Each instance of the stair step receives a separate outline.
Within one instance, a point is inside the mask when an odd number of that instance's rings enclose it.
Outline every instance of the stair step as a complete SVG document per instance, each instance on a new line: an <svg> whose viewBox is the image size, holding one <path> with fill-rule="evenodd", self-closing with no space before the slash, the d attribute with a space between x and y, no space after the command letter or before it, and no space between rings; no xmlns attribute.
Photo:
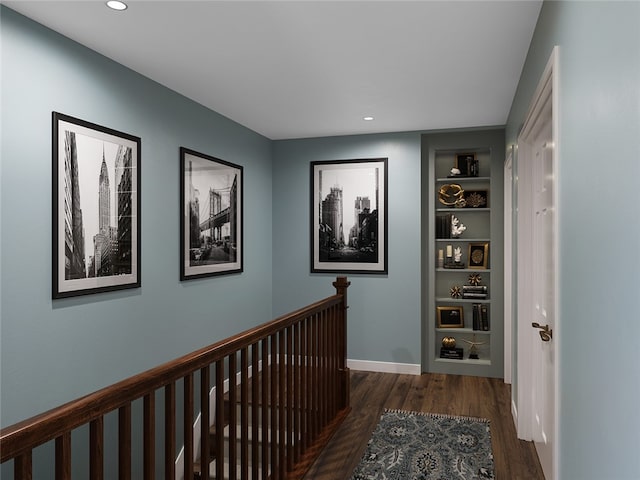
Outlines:
<svg viewBox="0 0 640 480"><path fill-rule="evenodd" d="M256 448L258 452L258 458L260 462L262 458L262 428L258 428L258 435L256 441L253 443L253 434L252 429L249 430L247 438L250 443L249 448L250 454L251 456L251 449ZM211 461L216 461L216 438L213 433L210 438L210 457ZM224 436L224 442L225 452L229 451L229 439L230 430L229 426L226 426L223 432ZM241 460L241 445L242 439L238 433L236 440L236 451L237 453L236 458L238 462ZM199 455L195 463L199 470L200 457Z"/></svg>
<svg viewBox="0 0 640 480"><path fill-rule="evenodd" d="M269 397L269 401L274 400L274 404L263 405L261 394L257 400L257 404L252 403L252 395L253 383L249 379L248 386L248 419L249 423L248 430L249 452L250 459L252 446L258 449L259 462L262 462L262 419L265 414L270 418L271 410L280 408L280 391L276 393L276 398ZM236 429L237 475L239 479L242 468L239 464L241 453L241 429L239 424L241 417L242 404L239 384L236 388L236 419L238 423ZM229 439L231 411L231 403L229 391L224 396L224 411L223 415L224 421L224 428L223 432L224 438L225 452L229 452ZM216 425L211 425L209 432L210 454L211 463L209 465L209 478L214 478L216 469L216 457L217 429ZM258 410L258 436L255 443L253 443L252 410L254 404ZM201 479L200 457L194 463L194 479ZM225 479L229 477L229 465L225 459ZM258 375L259 388L262 388L261 378L262 371ZM276 444L280 441L278 432L273 440ZM267 433L267 438L271 441L271 429ZM288 398L285 391L284 401L288 404ZM215 412L212 412L212 417L215 418ZM289 442L288 438L285 443Z"/></svg>
<svg viewBox="0 0 640 480"><path fill-rule="evenodd" d="M216 478L216 461L214 460L209 466L209 474L206 478L212 480ZM203 479L199 463L196 470L196 465L194 465L194 480L201 480ZM223 479L230 479L229 470L229 463L225 461L224 468ZM238 464L236 466L236 478L241 478L242 472L242 466ZM262 476L262 469L258 467L258 477L261 478ZM248 468L249 472L253 472L252 471L251 467Z"/></svg>

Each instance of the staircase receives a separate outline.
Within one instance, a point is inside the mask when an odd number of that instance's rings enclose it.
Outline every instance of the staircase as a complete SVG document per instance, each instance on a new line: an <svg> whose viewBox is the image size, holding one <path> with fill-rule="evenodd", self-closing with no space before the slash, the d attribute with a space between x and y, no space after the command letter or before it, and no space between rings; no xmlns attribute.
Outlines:
<svg viewBox="0 0 640 480"><path fill-rule="evenodd" d="M293 448L302 439L294 434L282 436L278 429L272 429L270 425L276 425L281 411L288 412L287 401L290 397L286 389L277 392L273 409L268 402L264 404L260 401L255 404L250 402L243 415L241 397L241 387L237 386L234 398L227 392L224 396L222 416L224 420L222 432L224 453L217 455L218 429L214 423L209 430L209 456L208 471L203 475L201 458L199 454L193 466L195 480L216 479L217 463L219 457L224 459L223 480L246 478L258 479L271 478L270 464L277 464L278 450L286 451L289 447ZM260 390L263 385L262 372L259 372L255 382L249 382L252 387L258 387L258 398L263 399ZM296 408L295 418L301 419L301 409ZM243 431L242 417L248 419ZM272 448L272 444L277 446L285 445L284 449ZM290 412L289 421L293 422L294 412ZM243 439L248 441L243 454ZM248 391L248 397L253 398L252 392ZM269 391L264 398L270 398ZM266 473L263 477L263 468ZM230 474L235 470L235 475ZM267 378L273 375L273 371ZM285 399L281 403L280 398Z"/></svg>
<svg viewBox="0 0 640 480"><path fill-rule="evenodd" d="M255 439L253 438L254 430L250 424L247 434L248 444L246 470L243 475L242 443L240 438L235 437L235 444L233 447L236 453L235 458L235 468L236 474L234 478L250 478L249 475L253 478L262 478L263 438L263 434L262 427L258 427ZM216 449L218 432L215 425L209 429L209 470L204 476L201 471L201 458L199 455L194 464L194 480L211 479L216 479L217 458ZM229 424L229 416L225 416L225 424L222 433L224 439L223 443L225 451L225 455L221 455L224 460L224 480L231 479L230 470L231 467L229 453L232 448L231 441L231 427ZM257 462L254 475L253 470L252 459ZM241 425L236 423L236 432L240 431ZM229 403L225 401L225 409L230 408ZM270 451L267 443L266 451L268 456ZM267 439L270 439L270 431L267 431ZM255 460L253 454L253 449L256 449L255 456ZM241 405L236 405L238 411ZM267 476L271 473L267 470Z"/></svg>
<svg viewBox="0 0 640 480"><path fill-rule="evenodd" d="M346 320L348 280L339 276L333 284L337 293L268 322L202 348L0 430L0 462L13 468L14 480L33 479L34 449L46 444L55 449L55 455L46 458L36 457L40 468L46 468L62 480L71 480L72 457L84 456L92 479L103 480L106 464L117 465L119 479L168 480L218 479L285 480L302 479L349 411L349 371L346 365ZM73 449L72 433L86 427L88 449ZM117 433L117 452L104 448L104 429L114 427ZM200 406L200 449L194 436L194 407ZM181 435L184 443L183 456L176 462L176 439ZM205 458L194 468L193 459L203 452ZM141 415L134 414L134 403L142 403ZM133 435L134 428L142 430L141 438ZM156 402L158 395L164 395L164 401Z"/></svg>

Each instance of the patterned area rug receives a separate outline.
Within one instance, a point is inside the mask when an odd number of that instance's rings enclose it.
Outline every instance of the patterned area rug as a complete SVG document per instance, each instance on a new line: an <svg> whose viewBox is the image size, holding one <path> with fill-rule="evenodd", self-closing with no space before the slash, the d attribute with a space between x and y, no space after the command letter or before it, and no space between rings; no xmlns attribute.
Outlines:
<svg viewBox="0 0 640 480"><path fill-rule="evenodd" d="M396 410L385 410L370 440L358 467L354 470L351 480L447 480L495 479L489 422L485 419L431 414Z"/></svg>

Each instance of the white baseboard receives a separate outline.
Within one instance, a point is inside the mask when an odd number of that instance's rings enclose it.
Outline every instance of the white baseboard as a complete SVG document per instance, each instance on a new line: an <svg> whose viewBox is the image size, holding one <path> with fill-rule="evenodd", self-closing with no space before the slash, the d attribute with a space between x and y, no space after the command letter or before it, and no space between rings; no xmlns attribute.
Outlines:
<svg viewBox="0 0 640 480"><path fill-rule="evenodd" d="M347 359L347 367L353 370L376 372L402 374L421 375L421 368L420 364L412 364L361 360Z"/></svg>

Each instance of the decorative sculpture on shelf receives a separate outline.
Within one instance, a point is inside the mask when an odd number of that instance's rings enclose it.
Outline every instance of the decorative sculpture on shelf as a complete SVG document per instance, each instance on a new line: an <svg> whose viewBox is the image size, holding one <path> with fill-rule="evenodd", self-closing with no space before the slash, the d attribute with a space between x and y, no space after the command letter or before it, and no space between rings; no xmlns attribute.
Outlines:
<svg viewBox="0 0 640 480"><path fill-rule="evenodd" d="M468 280L470 285L476 286L481 285L482 281L482 278L480 274L474 273L469 275L469 279Z"/></svg>
<svg viewBox="0 0 640 480"><path fill-rule="evenodd" d="M460 185L456 184L445 184L440 188L438 197L440 202L444 205L449 206L454 206L458 208L463 208L466 204L464 196L464 191Z"/></svg>
<svg viewBox="0 0 640 480"><path fill-rule="evenodd" d="M487 204L486 199L484 196L477 192L472 192L465 200L466 202L469 206L474 208L479 207L483 207Z"/></svg>
<svg viewBox="0 0 640 480"><path fill-rule="evenodd" d="M460 286L455 285L450 288L450 297L456 299L461 298L462 294L462 290Z"/></svg>
<svg viewBox="0 0 640 480"><path fill-rule="evenodd" d="M475 339L475 334L473 337L473 341L468 341L470 340L463 339L463 341L470 345L469 355L469 359L477 359L479 358L478 354L477 347L486 343L487 342L476 342Z"/></svg>
<svg viewBox="0 0 640 480"><path fill-rule="evenodd" d="M454 348L456 345L456 339L453 337L449 336L445 336L442 340L442 346L445 348Z"/></svg>
<svg viewBox="0 0 640 480"><path fill-rule="evenodd" d="M454 259L455 263L459 263L461 262L462 252L461 247L456 247L454 250Z"/></svg>
<svg viewBox="0 0 640 480"><path fill-rule="evenodd" d="M451 220L451 235L453 238L457 238L466 230L466 226L460 222L458 218L452 215Z"/></svg>

